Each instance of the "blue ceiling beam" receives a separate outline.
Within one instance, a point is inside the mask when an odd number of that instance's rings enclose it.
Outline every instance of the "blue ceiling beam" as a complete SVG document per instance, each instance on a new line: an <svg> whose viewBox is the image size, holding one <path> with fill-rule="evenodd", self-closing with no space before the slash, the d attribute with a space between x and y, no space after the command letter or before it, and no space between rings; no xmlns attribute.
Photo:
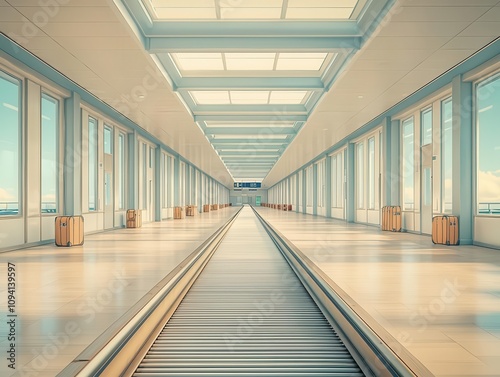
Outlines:
<svg viewBox="0 0 500 377"><path fill-rule="evenodd" d="M235 37L229 34L228 36L216 37L206 37L202 36L192 37L157 37L149 39L146 48L151 53L176 52L229 52L233 51L258 52L335 52L339 49L359 49L361 44L361 37L345 37L317 36L306 37L302 36L292 37L288 36L274 37Z"/></svg>
<svg viewBox="0 0 500 377"><path fill-rule="evenodd" d="M326 88L320 77L194 77L192 78L182 78L176 81L176 90L180 92L182 91L213 90L243 90L247 89L256 90L286 90L309 91L322 91Z"/></svg>
<svg viewBox="0 0 500 377"><path fill-rule="evenodd" d="M318 36L341 37L352 37L361 36L358 24L355 20L317 21L305 20L288 20L284 22L281 20L261 20L257 23L253 21L243 20L225 20L221 22L220 20L203 20L194 22L186 21L156 21L152 24L146 25L145 36L152 37L159 35L164 35L182 37L217 37L231 35L244 37L275 36L281 36L285 35L294 36L306 36L313 37Z"/></svg>

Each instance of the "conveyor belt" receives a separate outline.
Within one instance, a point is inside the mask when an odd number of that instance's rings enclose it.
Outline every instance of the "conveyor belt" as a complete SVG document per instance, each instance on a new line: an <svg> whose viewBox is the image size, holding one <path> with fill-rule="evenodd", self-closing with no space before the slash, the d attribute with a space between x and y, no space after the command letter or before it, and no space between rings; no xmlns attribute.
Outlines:
<svg viewBox="0 0 500 377"><path fill-rule="evenodd" d="M216 252L161 333L134 374L138 377L155 376L253 376L257 375L274 376L360 376L364 375L340 339L297 278L249 207L244 207Z"/></svg>

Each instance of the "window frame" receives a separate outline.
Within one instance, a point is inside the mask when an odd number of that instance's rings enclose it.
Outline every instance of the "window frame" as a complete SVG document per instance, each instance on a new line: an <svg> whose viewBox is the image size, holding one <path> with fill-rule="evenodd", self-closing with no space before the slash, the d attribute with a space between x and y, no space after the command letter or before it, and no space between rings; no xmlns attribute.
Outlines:
<svg viewBox="0 0 500 377"><path fill-rule="evenodd" d="M23 178L24 174L24 139L25 129L24 131L25 123L25 119L24 115L25 105L24 95L25 89L25 79L19 75L10 72L2 67L0 70L0 77L9 82L18 86L18 96L17 100L19 105L18 112L18 135L17 146L18 150L17 191L18 198L17 207L17 213L2 215L0 211L0 219L8 219L19 218L24 216L23 200L24 186Z"/></svg>
<svg viewBox="0 0 500 377"><path fill-rule="evenodd" d="M41 216L53 216L54 214L58 214L62 212L62 207L63 199L60 195L64 192L62 187L63 181L63 171L61 168L63 165L63 151L61 150L64 143L62 139L63 135L63 99L56 95L42 88L40 95L40 128L42 128L42 106L44 97L56 102L57 106L56 142L56 189L55 212L42 212L42 188L43 166L40 164L40 212ZM40 163L42 162L42 135L40 132Z"/></svg>
<svg viewBox="0 0 500 377"><path fill-rule="evenodd" d="M482 218L500 218L500 213L481 213L480 210L479 185L479 175L480 169L479 165L480 161L479 156L479 118L478 114L479 110L478 101L478 91L479 87L494 81L500 80L500 70L496 70L484 76L479 78L473 82L473 122L474 126L473 137L473 149L474 147L473 160L474 184L473 186L474 216Z"/></svg>

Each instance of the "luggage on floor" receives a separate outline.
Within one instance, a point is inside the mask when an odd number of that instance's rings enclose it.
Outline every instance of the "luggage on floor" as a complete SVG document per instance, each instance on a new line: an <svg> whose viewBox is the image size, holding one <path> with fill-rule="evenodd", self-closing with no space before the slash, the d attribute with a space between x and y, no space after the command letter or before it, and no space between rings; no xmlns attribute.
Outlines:
<svg viewBox="0 0 500 377"><path fill-rule="evenodd" d="M459 245L459 233L458 216L437 216L433 217L432 224L432 241L434 244L453 245Z"/></svg>
<svg viewBox="0 0 500 377"><path fill-rule="evenodd" d="M186 216L194 216L195 214L195 206L190 205L186 207Z"/></svg>
<svg viewBox="0 0 500 377"><path fill-rule="evenodd" d="M382 209L382 230L386 231L401 232L402 225L401 216L401 206L384 206Z"/></svg>
<svg viewBox="0 0 500 377"><path fill-rule="evenodd" d="M126 213L126 227L129 228L138 228L142 226L142 211L140 210L129 209Z"/></svg>
<svg viewBox="0 0 500 377"><path fill-rule="evenodd" d="M185 212L183 207L177 206L179 207L174 207L174 219L184 219L185 217Z"/></svg>
<svg viewBox="0 0 500 377"><path fill-rule="evenodd" d="M203 212L210 212L210 205L206 204L204 205L203 206Z"/></svg>
<svg viewBox="0 0 500 377"><path fill-rule="evenodd" d="M60 246L67 247L83 245L84 241L84 220L83 216L59 216L55 218L55 245Z"/></svg>

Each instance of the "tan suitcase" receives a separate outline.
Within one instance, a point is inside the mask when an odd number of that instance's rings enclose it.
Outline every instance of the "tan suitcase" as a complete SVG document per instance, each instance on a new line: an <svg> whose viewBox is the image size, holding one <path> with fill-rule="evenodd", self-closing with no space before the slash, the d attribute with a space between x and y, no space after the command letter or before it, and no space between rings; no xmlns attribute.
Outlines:
<svg viewBox="0 0 500 377"><path fill-rule="evenodd" d="M129 228L138 228L142 227L142 211L140 210L129 209L126 213L126 227Z"/></svg>
<svg viewBox="0 0 500 377"><path fill-rule="evenodd" d="M186 216L194 216L195 214L195 206L191 206L191 205L186 207Z"/></svg>
<svg viewBox="0 0 500 377"><path fill-rule="evenodd" d="M288 205L288 211L292 211L292 205Z"/></svg>
<svg viewBox="0 0 500 377"><path fill-rule="evenodd" d="M185 212L183 207L181 207L177 206L179 207L174 207L174 219L184 219L185 217Z"/></svg>
<svg viewBox="0 0 500 377"><path fill-rule="evenodd" d="M390 230L394 232L401 232L402 228L401 210L401 206L391 206L390 213Z"/></svg>
<svg viewBox="0 0 500 377"><path fill-rule="evenodd" d="M206 204L204 205L203 206L203 212L210 212L210 205Z"/></svg>
<svg viewBox="0 0 500 377"><path fill-rule="evenodd" d="M382 209L382 216L381 229L384 231L388 231L389 229L389 206L384 206Z"/></svg>
<svg viewBox="0 0 500 377"><path fill-rule="evenodd" d="M218 209L218 205L216 204L212 204L211 209L213 211L219 210Z"/></svg>
<svg viewBox="0 0 500 377"><path fill-rule="evenodd" d="M384 206L382 209L382 230L386 231L401 232L402 228L401 211L401 206Z"/></svg>
<svg viewBox="0 0 500 377"><path fill-rule="evenodd" d="M84 220L83 216L59 216L55 218L55 244L62 247L81 246L84 242Z"/></svg>
<svg viewBox="0 0 500 377"><path fill-rule="evenodd" d="M459 245L459 225L457 216L434 216L432 223L432 241L434 244L453 245Z"/></svg>

